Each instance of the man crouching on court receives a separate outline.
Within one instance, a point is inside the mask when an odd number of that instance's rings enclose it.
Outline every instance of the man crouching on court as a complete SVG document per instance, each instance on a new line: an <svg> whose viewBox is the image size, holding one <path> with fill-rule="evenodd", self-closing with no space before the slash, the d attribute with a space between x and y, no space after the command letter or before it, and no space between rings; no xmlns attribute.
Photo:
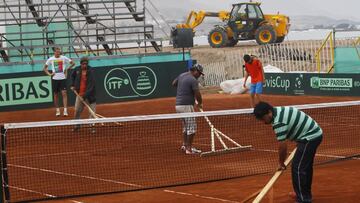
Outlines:
<svg viewBox="0 0 360 203"><path fill-rule="evenodd" d="M88 65L89 61L87 57L82 57L80 61L80 66L76 67L73 71L71 77L72 81L71 90L75 92L77 95L75 103L75 119L79 119L80 115L83 110L85 104L90 107L89 112L89 118L95 118L95 117L96 107L95 84L95 77L93 72L90 66ZM76 131L80 128L78 124L72 131Z"/></svg>
<svg viewBox="0 0 360 203"><path fill-rule="evenodd" d="M279 142L279 170L285 170L286 168L284 163L287 156L287 145L286 140L296 141L297 147L292 163L292 180L293 188L296 194L289 193L291 196L295 198L297 203L312 203L312 196L311 189L313 173L313 164L316 151L322 140L323 134L322 130L318 124L310 116L299 110L293 107L273 107L269 104L265 102L259 102L254 109L254 114L257 119L264 121L265 124L271 124L275 133L276 138Z"/></svg>
<svg viewBox="0 0 360 203"><path fill-rule="evenodd" d="M203 68L200 64L196 64L191 67L189 71L181 74L173 81L172 85L177 87L176 102L176 113L183 113L194 112L194 108L195 98L197 102L197 106L200 110L202 107L202 97L199 88L199 84L197 79L203 74ZM196 130L196 121L194 117L191 117L182 119L183 129L183 145L181 146L181 150L184 150L186 154L194 154L201 153L201 151L192 146L192 145Z"/></svg>

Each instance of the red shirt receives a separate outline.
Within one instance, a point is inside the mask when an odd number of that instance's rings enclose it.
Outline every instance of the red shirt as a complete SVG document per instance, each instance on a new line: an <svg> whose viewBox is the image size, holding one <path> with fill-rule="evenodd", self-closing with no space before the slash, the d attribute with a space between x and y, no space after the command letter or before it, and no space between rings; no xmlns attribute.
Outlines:
<svg viewBox="0 0 360 203"><path fill-rule="evenodd" d="M247 72L251 77L251 83L254 84L259 82L263 82L263 79L262 66L261 62L257 59L254 59L253 57L251 64L247 63L245 65L245 69Z"/></svg>
<svg viewBox="0 0 360 203"><path fill-rule="evenodd" d="M87 76L86 72L87 73L86 69L81 71L81 76L80 85L79 94L80 96L84 96L85 92L86 92L87 80Z"/></svg>

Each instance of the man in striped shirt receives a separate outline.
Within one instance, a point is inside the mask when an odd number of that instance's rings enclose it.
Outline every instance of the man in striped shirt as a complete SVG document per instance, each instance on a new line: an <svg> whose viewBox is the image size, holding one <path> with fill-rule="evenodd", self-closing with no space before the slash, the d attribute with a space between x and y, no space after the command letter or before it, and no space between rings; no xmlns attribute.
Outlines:
<svg viewBox="0 0 360 203"><path fill-rule="evenodd" d="M273 107L269 104L265 102L259 102L254 109L254 114L256 118L265 122L265 124L271 124L276 135L276 137L279 142L279 170L285 170L286 168L284 163L287 156L287 145L286 140L289 140L297 142L297 149L292 162L292 177L293 187L296 194L296 201L300 203L308 203L312 202L311 188L313 172L313 162L316 151L322 140L322 130L319 126L310 116L299 110L293 107Z"/></svg>

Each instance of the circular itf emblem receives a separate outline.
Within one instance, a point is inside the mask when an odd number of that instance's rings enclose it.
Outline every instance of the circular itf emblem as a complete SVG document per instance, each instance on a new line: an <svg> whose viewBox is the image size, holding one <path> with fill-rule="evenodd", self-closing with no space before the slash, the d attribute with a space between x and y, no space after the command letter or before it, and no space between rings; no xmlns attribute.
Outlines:
<svg viewBox="0 0 360 203"><path fill-rule="evenodd" d="M106 74L104 81L104 87L109 96L119 99L120 98L145 97L151 95L154 91L156 87L157 83L157 79L155 73L149 68L145 66L137 66L133 67L116 68L112 69Z"/></svg>
<svg viewBox="0 0 360 203"><path fill-rule="evenodd" d="M128 75L123 69L119 68L114 68L116 69L113 69L106 74L104 82L104 86L106 91L111 97L115 98L119 98L125 95L124 94L125 89L129 89L126 87L132 84L130 84L130 79Z"/></svg>

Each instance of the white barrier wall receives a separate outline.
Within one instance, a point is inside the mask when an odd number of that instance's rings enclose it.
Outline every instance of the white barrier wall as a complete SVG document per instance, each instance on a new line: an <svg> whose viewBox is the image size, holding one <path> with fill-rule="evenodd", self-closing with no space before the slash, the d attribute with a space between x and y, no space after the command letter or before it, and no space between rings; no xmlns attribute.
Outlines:
<svg viewBox="0 0 360 203"><path fill-rule="evenodd" d="M201 53L202 50L193 51L194 58L200 63L204 65L205 78L203 82L204 86L219 86L220 83L225 80L237 79L243 77L243 54L251 54L257 56L262 62L264 66L271 65L279 68L285 72L318 72L315 59L316 53L322 44L322 40L307 40L305 41L289 41L279 44L273 44L264 46L254 45L250 45L244 46L240 45L230 48L214 49L209 52L211 53ZM321 52L320 62L321 72L327 72L328 68L332 64L330 44L325 44L325 51ZM336 39L336 46L351 46L355 39Z"/></svg>

